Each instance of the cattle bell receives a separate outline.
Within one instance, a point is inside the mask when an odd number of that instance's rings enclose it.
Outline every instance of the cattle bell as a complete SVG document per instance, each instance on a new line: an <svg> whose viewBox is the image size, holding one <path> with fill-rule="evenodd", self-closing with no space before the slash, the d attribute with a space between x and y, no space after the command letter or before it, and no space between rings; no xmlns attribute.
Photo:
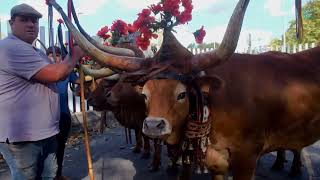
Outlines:
<svg viewBox="0 0 320 180"><path fill-rule="evenodd" d="M185 160L184 161L185 164L191 164L190 158L189 155L187 155Z"/></svg>

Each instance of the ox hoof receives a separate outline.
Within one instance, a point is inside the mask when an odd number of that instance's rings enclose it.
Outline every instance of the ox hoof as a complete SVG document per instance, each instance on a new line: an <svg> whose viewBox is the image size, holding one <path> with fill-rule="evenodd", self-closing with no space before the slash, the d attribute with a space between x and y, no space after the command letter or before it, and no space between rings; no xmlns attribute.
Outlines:
<svg viewBox="0 0 320 180"><path fill-rule="evenodd" d="M151 155L150 152L144 152L141 157L141 159L149 159Z"/></svg>
<svg viewBox="0 0 320 180"><path fill-rule="evenodd" d="M139 148L135 148L131 151L134 153L140 153L141 151L141 149Z"/></svg>
<svg viewBox="0 0 320 180"><path fill-rule="evenodd" d="M148 169L149 169L150 172L155 172L159 170L159 166L161 165L150 165Z"/></svg>

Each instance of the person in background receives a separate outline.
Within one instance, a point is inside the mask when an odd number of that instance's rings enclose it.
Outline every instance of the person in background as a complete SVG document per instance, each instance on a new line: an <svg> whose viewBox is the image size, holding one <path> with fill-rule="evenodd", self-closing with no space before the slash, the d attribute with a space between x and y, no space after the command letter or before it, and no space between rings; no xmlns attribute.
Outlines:
<svg viewBox="0 0 320 180"><path fill-rule="evenodd" d="M73 71L72 71L69 76L67 76L64 80L57 82L57 86L59 94L60 106L60 114L59 127L60 131L58 135L57 136L58 147L57 148L57 155L56 153L58 166L56 180L63 180L68 179L64 176L62 176L63 163L65 147L69 134L71 126L71 116L68 104L68 86L69 82L71 83L75 83L78 78L77 74ZM47 56L50 58L53 63L62 63L62 59L61 50L59 47L55 46L50 46L46 51ZM54 59L54 55L55 53L55 57Z"/></svg>
<svg viewBox="0 0 320 180"><path fill-rule="evenodd" d="M15 5L11 10L11 18L9 21L12 32L4 39L0 41L0 58L1 62L0 71L0 133L0 152L3 156L10 169L11 175L13 180L40 179L52 180L56 177L57 167L57 161L56 157L57 143L56 136L59 132L59 120L60 116L59 99L56 83L67 78L80 58L84 56L84 52L77 46L75 46L73 56L66 56L64 62L53 64L47 56L40 50L32 46L38 35L39 29L39 20L42 16L38 11L26 4Z"/></svg>

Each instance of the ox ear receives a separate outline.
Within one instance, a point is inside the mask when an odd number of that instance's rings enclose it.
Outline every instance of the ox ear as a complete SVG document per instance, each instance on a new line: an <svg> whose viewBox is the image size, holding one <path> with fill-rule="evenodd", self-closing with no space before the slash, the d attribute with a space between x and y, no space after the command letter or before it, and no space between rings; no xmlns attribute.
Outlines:
<svg viewBox="0 0 320 180"><path fill-rule="evenodd" d="M212 75L208 76L204 76L196 78L195 80L198 85L201 89L201 91L208 94L214 91L219 89L224 86L224 82L219 76L215 75Z"/></svg>

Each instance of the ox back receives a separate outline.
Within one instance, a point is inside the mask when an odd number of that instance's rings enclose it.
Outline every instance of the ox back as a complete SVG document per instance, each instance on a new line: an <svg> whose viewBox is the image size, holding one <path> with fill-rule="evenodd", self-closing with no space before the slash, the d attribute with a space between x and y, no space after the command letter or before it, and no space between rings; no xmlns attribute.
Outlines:
<svg viewBox="0 0 320 180"><path fill-rule="evenodd" d="M294 54L290 54L274 52L269 52L257 55L235 54L224 64L213 69L209 69L206 71L208 75L217 75L224 81L224 85L218 90L212 93L211 97L213 105L211 110L214 114L213 126L216 132L223 137L228 139L228 143L234 147L241 147L241 143L251 143L252 148L261 154L267 152L282 148L285 149L300 149L317 141L320 136L320 61L320 46L309 50Z"/></svg>

